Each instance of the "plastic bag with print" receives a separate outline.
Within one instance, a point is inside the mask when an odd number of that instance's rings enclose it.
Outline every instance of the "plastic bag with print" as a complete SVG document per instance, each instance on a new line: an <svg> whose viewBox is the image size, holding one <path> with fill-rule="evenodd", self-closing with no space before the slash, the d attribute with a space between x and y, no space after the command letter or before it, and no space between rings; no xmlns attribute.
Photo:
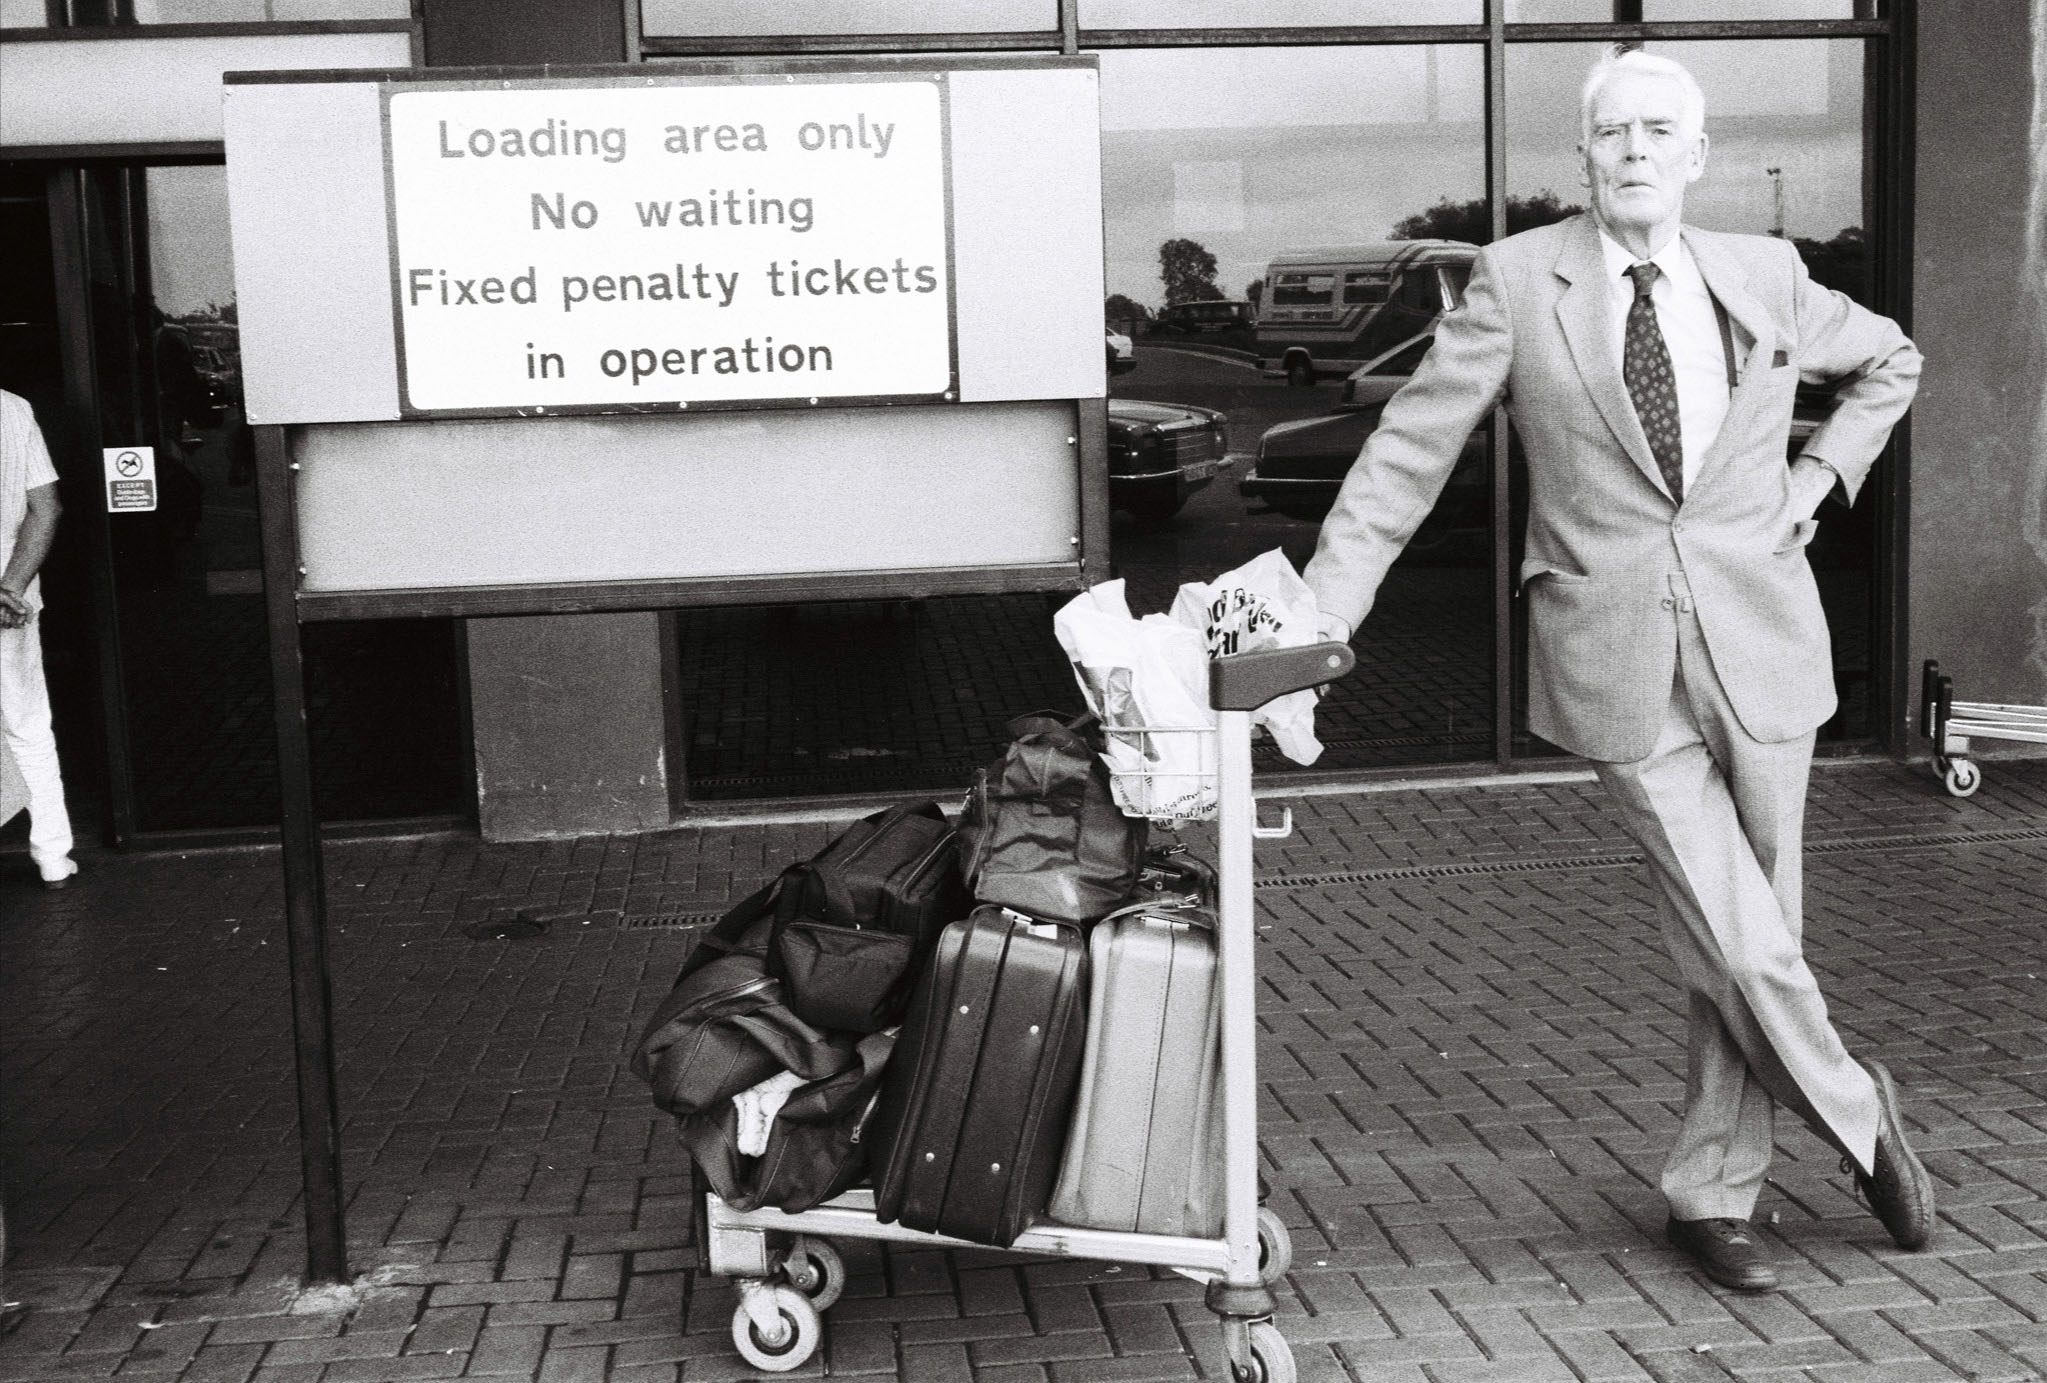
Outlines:
<svg viewBox="0 0 2047 1383"><path fill-rule="evenodd" d="M1174 618L1203 634L1209 657L1305 645L1317 642L1318 608L1313 594L1281 550L1273 549L1208 583L1182 584L1171 611ZM1315 763L1324 749L1314 732L1315 691L1309 688L1282 696L1253 713L1253 724L1264 726L1287 758L1304 765Z"/></svg>
<svg viewBox="0 0 2047 1383"><path fill-rule="evenodd" d="M1199 632L1164 615L1130 616L1122 580L1099 584L1075 597L1054 616L1054 633L1072 662L1079 686L1102 727L1116 805L1127 815L1165 822L1207 818L1216 810L1214 714L1206 702L1207 655Z"/></svg>

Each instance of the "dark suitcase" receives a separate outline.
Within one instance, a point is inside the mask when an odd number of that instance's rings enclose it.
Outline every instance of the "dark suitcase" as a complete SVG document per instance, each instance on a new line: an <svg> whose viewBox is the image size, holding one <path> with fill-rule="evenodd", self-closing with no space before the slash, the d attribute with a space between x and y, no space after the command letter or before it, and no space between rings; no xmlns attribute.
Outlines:
<svg viewBox="0 0 2047 1383"><path fill-rule="evenodd" d="M877 1219L985 1244L1008 1246L1043 1212L1057 1174L1080 1071L1086 1036L1086 947L1078 927L1043 923L990 904L946 929L915 992L868 1131Z"/></svg>

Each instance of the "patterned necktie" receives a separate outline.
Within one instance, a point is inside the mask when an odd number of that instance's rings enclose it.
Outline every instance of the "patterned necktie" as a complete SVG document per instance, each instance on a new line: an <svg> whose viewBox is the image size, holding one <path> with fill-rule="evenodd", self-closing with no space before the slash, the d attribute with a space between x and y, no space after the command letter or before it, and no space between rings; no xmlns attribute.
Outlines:
<svg viewBox="0 0 2047 1383"><path fill-rule="evenodd" d="M1651 292L1659 271L1654 263L1644 262L1632 266L1626 271L1634 281L1635 295L1626 318L1623 357L1624 379L1653 456L1674 501L1683 502L1683 455L1679 406L1672 363L1652 305Z"/></svg>

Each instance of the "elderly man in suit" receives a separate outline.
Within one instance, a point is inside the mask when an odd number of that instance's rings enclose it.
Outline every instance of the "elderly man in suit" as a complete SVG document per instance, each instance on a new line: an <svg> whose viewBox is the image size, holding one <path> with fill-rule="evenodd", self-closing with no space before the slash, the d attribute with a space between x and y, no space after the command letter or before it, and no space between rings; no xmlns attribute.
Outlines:
<svg viewBox="0 0 2047 1383"><path fill-rule="evenodd" d="M1581 149L1591 212L1481 249L1461 307L1445 315L1423 366L1393 400L1346 479L1305 575L1322 605L1325 637L1347 639L1367 613L1387 568L1435 502L1470 430L1504 399L1528 456L1530 503L1521 591L1530 608L1530 728L1593 763L1650 863L1666 943L1690 999L1684 1120L1662 1174L1670 1239L1716 1281L1738 1290L1769 1290L1777 1280L1747 1226L1773 1151L1773 1105L1784 1105L1841 1153L1867 1202L1900 1246L1920 1248L1932 1232L1933 1186L1905 1138L1894 1084L1883 1066L1847 1055L1802 953L1801 818L1816 729L1836 708L1826 624L1805 549L1831 489L1850 502L1915 390L1921 357L1895 324L1812 282L1792 246L1781 239L1705 232L1681 223L1684 191L1705 169L1704 96L1683 66L1635 50L1602 57L1583 87ZM1795 390L1801 380L1839 382L1836 407L1791 466L1785 460Z"/></svg>

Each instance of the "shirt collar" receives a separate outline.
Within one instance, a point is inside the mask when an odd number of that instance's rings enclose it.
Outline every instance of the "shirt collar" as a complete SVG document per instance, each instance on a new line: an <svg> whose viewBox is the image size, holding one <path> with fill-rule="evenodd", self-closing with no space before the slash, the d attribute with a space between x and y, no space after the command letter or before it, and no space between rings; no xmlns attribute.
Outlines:
<svg viewBox="0 0 2047 1383"><path fill-rule="evenodd" d="M1681 231L1648 261L1656 264L1664 277L1671 279L1674 288L1685 285L1699 276ZM1627 269L1641 261L1600 227L1599 233L1606 272L1610 282L1626 282ZM1631 295L1633 291L1632 283L1627 281L1627 291Z"/></svg>

